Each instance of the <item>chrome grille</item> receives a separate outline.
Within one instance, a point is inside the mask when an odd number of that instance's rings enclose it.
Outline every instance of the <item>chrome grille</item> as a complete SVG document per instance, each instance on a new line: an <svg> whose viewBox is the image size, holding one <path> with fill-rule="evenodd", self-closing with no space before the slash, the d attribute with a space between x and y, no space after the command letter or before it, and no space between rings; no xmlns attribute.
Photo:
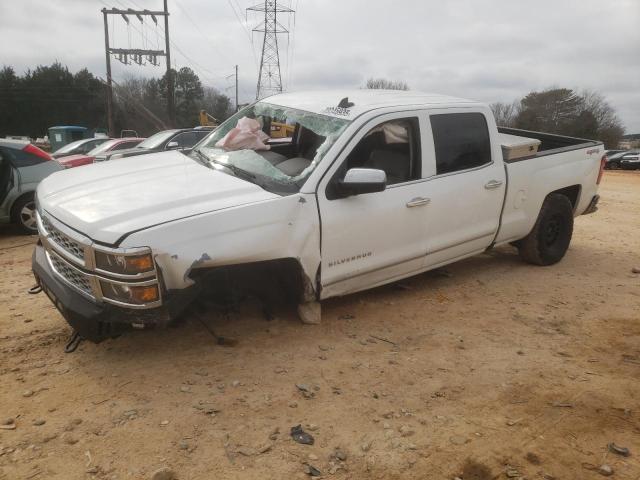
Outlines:
<svg viewBox="0 0 640 480"><path fill-rule="evenodd" d="M84 248L81 244L71 238L53 226L46 216L43 215L41 218L43 226L48 234L49 239L59 247L71 255L82 261L85 259Z"/></svg>
<svg viewBox="0 0 640 480"><path fill-rule="evenodd" d="M93 296L91 284L87 275L80 270L73 267L52 251L47 251L47 255L54 271L66 281L78 289L89 295Z"/></svg>

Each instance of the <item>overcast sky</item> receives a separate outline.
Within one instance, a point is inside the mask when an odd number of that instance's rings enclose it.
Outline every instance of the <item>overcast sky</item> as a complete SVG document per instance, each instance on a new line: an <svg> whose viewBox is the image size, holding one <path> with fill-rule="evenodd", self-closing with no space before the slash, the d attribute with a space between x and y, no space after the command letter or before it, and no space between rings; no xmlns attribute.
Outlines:
<svg viewBox="0 0 640 480"><path fill-rule="evenodd" d="M619 115L629 133L640 133L640 0L340 0L282 0L297 10L294 21L281 20L293 33L279 39L285 89L294 90L362 86L369 76L406 81L412 89L452 95L488 102L514 100L533 90L554 86L596 90L604 94ZM0 0L0 65L11 65L20 73L39 64L50 64L57 59L74 71L86 67L98 76L105 76L102 7L161 9L163 0ZM246 24L244 9L260 0L169 0L172 59L177 67L191 66L205 84L224 90L232 85L233 64L240 65L240 102L254 99L261 38L248 32L260 19L250 15ZM122 18L109 25L116 48L153 48L164 40L151 26L141 27L136 19L128 31ZM130 74L161 76L163 67L132 68L113 61L113 73L116 81Z"/></svg>

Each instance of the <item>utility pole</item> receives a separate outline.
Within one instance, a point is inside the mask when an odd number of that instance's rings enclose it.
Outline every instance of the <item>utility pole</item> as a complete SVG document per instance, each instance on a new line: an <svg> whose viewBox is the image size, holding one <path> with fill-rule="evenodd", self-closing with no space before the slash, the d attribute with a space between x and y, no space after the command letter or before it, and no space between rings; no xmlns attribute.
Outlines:
<svg viewBox="0 0 640 480"><path fill-rule="evenodd" d="M167 0L164 0L164 5L165 43L166 59L167 85L168 113L170 126L174 128L176 123L175 114L175 101L174 78L171 70L170 51L169 26L169 17Z"/></svg>
<svg viewBox="0 0 640 480"><path fill-rule="evenodd" d="M111 55L127 66L132 62L141 65L148 63L154 66L159 66L158 57L166 56L167 86L167 110L170 126L175 126L175 113L174 80L171 69L170 54L170 48L167 0L164 0L164 10L160 11L127 9L107 8L102 9L105 33L105 47L107 82L107 123L110 137L114 135L113 109L113 97L111 65ZM145 16L150 16L157 28L158 24L157 17L164 16L165 44L165 50L160 50L129 48L113 48L110 44L108 29L108 15L121 16L128 26L130 22L129 16L135 16L143 24Z"/></svg>
<svg viewBox="0 0 640 480"><path fill-rule="evenodd" d="M236 113L239 109L238 94L238 65L235 65L235 97Z"/></svg>
<svg viewBox="0 0 640 480"><path fill-rule="evenodd" d="M110 138L114 136L113 111L113 101L112 78L111 69L109 40L108 27L107 14L103 8L104 29L105 35L106 72L107 76L107 89L106 93L107 113L107 134Z"/></svg>
<svg viewBox="0 0 640 480"><path fill-rule="evenodd" d="M264 14L264 20L252 30L255 32L263 33L264 35L259 74L256 95L256 99L258 100L269 95L282 92L282 85L280 64L278 46L278 34L284 33L288 34L289 32L278 20L278 14L284 14L295 13L293 9L279 5L277 0L264 0L264 4L259 4L247 9L247 11L252 11L259 12Z"/></svg>

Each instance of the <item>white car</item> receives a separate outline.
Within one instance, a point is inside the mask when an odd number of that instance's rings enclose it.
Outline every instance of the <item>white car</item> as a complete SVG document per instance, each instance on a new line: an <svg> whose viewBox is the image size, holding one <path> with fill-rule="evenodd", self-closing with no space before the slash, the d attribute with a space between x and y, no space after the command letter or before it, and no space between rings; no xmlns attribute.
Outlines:
<svg viewBox="0 0 640 480"><path fill-rule="evenodd" d="M264 99L240 111L198 144L189 155L174 151L146 155L133 162L109 162L57 173L42 181L37 192L38 221L41 243L35 249L32 268L39 283L74 329L83 337L96 342L127 329L166 325L204 291L209 296L259 287L289 294L304 322L320 321L320 301L388 283L468 257L502 244L515 243L525 261L550 266L563 258L571 239L574 216L595 211L604 161L601 142L496 127L491 111L486 104L445 96L412 92L357 90L282 94ZM291 138L268 138L271 122L290 125Z"/></svg>

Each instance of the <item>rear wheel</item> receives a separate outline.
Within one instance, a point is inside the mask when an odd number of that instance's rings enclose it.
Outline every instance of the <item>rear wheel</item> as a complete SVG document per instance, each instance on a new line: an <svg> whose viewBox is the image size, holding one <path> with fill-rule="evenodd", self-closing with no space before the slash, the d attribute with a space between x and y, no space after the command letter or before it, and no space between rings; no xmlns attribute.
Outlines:
<svg viewBox="0 0 640 480"><path fill-rule="evenodd" d="M553 265L563 258L570 244L573 228L573 208L571 202L566 196L559 194L551 194L545 199L537 220L532 230L527 237L521 240L518 247L521 258L530 263L540 265Z"/></svg>
<svg viewBox="0 0 640 480"><path fill-rule="evenodd" d="M24 233L33 234L37 234L36 210L35 201L33 195L25 195L17 200L14 204L12 211L12 220L21 228Z"/></svg>

